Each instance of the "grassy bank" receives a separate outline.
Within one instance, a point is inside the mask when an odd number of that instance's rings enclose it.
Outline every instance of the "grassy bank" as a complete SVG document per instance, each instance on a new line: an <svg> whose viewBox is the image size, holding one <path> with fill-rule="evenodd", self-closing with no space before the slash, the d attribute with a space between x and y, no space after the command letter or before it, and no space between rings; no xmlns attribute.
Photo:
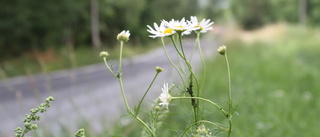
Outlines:
<svg viewBox="0 0 320 137"><path fill-rule="evenodd" d="M65 48L59 49L52 49L45 51L33 51L26 53L20 57L2 62L0 64L0 75L3 79L6 78L23 75L29 74L40 73L45 73L63 69L69 69L97 63L102 63L98 53L105 50L110 53L110 59L114 59L118 58L119 52L119 46L115 46L115 48L103 48L96 50L91 49L93 48L87 47L80 47L76 49ZM153 43L149 46L145 46L139 45L134 46L130 45L126 45L126 48L124 49L123 56L126 57L132 56L146 52L156 47Z"/></svg>

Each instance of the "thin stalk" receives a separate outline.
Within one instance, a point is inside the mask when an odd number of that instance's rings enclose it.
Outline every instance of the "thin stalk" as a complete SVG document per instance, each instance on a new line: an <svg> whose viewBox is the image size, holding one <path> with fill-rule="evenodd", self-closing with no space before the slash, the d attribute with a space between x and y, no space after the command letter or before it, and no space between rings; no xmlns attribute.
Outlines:
<svg viewBox="0 0 320 137"><path fill-rule="evenodd" d="M204 120L199 120L201 121L198 121L190 125L183 133L180 137L183 137L186 133L191 127L200 123L207 123L217 127L220 129L224 130L228 130L226 128L220 125L219 124Z"/></svg>
<svg viewBox="0 0 320 137"><path fill-rule="evenodd" d="M173 44L177 52L180 56L180 57L184 59L185 57L180 51L177 47L176 43L173 38L174 37L170 37Z"/></svg>
<svg viewBox="0 0 320 137"><path fill-rule="evenodd" d="M213 102L210 100L204 98L198 97L172 97L172 100L179 99L194 99L201 100L207 102L211 104L221 111L226 117L227 115L226 111L222 108L223 107L217 104L218 103Z"/></svg>
<svg viewBox="0 0 320 137"><path fill-rule="evenodd" d="M178 73L181 79L185 86L186 86L186 84L178 68L177 67L170 58L167 52L164 42L163 38L161 38L163 47L167 58L171 64L173 67L174 65L174 67Z"/></svg>
<svg viewBox="0 0 320 137"><path fill-rule="evenodd" d="M226 61L228 73L228 103L229 109L228 116L229 124L228 137L230 137L232 130L232 105L231 90L231 81L230 68L228 60L227 53L225 53L224 56Z"/></svg>
<svg viewBox="0 0 320 137"><path fill-rule="evenodd" d="M135 116L135 119L141 123L141 125L142 123L144 127L151 133L152 137L156 137L155 133L153 133L151 129L150 130L150 126L149 128L148 125L139 118L140 117Z"/></svg>
<svg viewBox="0 0 320 137"><path fill-rule="evenodd" d="M126 106L128 112L131 112L131 110L128 104L124 90L122 81L122 77L120 76L118 79L120 85L122 96Z"/></svg>
<svg viewBox="0 0 320 137"><path fill-rule="evenodd" d="M225 53L224 57L225 57L227 65L228 75L228 99L230 105L232 103L231 92L231 81L230 68L228 60L227 53ZM231 108L229 111L230 114L231 110Z"/></svg>
<svg viewBox="0 0 320 137"><path fill-rule="evenodd" d="M182 43L182 34L179 34L179 39L181 50L182 53L179 54L185 62L190 72L194 78L196 82L197 87L199 88L199 85L198 80L196 76L193 71L192 67L190 63L187 59L185 55L184 50ZM175 48L178 49L175 42L173 40ZM199 97L199 92L197 92L197 96Z"/></svg>
<svg viewBox="0 0 320 137"><path fill-rule="evenodd" d="M198 48L200 57L203 65L203 70L204 68L203 73L203 77L201 87L199 89L199 93L200 91L199 96L200 98L201 96L201 95L204 85L206 77L206 70L207 72L206 68L206 64L204 59L202 55L202 53L200 41L200 34L202 33L198 32L197 34L197 38L196 40L198 44Z"/></svg>
<svg viewBox="0 0 320 137"><path fill-rule="evenodd" d="M136 111L135 116L137 116L140 110L141 105L145 97L153 84L159 73L160 72L157 72L149 86L143 96L139 103L139 104Z"/></svg>
<svg viewBox="0 0 320 137"><path fill-rule="evenodd" d="M199 87L198 79L197 78L193 71L192 67L189 61L187 60L184 50L182 43L182 34L180 33L178 33L179 37L179 41L181 50L183 57L182 57L184 60L190 72L194 78L195 79L198 90L197 91L197 97L199 97L200 96ZM198 101L194 104L197 104L193 106L195 114L195 122L199 121L198 120L199 112L199 106Z"/></svg>
<svg viewBox="0 0 320 137"><path fill-rule="evenodd" d="M191 64L192 61L192 59L196 46L197 48L197 41L195 41L194 45L193 45L191 53L189 59Z"/></svg>
<svg viewBox="0 0 320 137"><path fill-rule="evenodd" d="M128 104L124 90L122 80L122 55L123 45L123 41L120 41L120 50L119 61L119 65L118 72L117 76L116 76L119 82L122 95L124 101L128 112L131 112L131 110Z"/></svg>
<svg viewBox="0 0 320 137"><path fill-rule="evenodd" d="M122 96L124 100L128 113L130 113L132 115L134 114L130 108L128 103L126 97L123 86L122 79L122 55L123 45L123 41L121 41L120 46L120 50L119 65L118 75L116 76L119 82L121 90ZM139 117L135 116L134 116L136 120L140 122L151 134L153 137L157 137L156 136L152 131L147 125L147 124L142 121Z"/></svg>
<svg viewBox="0 0 320 137"><path fill-rule="evenodd" d="M229 119L229 124L228 137L232 136L231 135L232 129L232 121L230 117Z"/></svg>
<svg viewBox="0 0 320 137"><path fill-rule="evenodd" d="M109 66L107 62L106 57L103 58L103 59L106 66L111 73L116 77L116 75Z"/></svg>
<svg viewBox="0 0 320 137"><path fill-rule="evenodd" d="M119 63L119 67L118 72L120 74L118 74L120 78L122 74L122 55L123 45L123 41L120 41L120 52Z"/></svg>

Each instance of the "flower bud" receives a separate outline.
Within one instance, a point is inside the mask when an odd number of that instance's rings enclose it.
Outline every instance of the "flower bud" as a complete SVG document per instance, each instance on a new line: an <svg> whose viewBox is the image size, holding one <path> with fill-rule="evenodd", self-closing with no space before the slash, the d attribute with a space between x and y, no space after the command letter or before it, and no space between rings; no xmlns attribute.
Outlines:
<svg viewBox="0 0 320 137"><path fill-rule="evenodd" d="M159 111L160 109L161 111L161 107L159 106L155 106L155 110Z"/></svg>
<svg viewBox="0 0 320 137"><path fill-rule="evenodd" d="M85 130L83 129L79 129L75 134L76 137L85 137Z"/></svg>
<svg viewBox="0 0 320 137"><path fill-rule="evenodd" d="M164 69L158 66L155 68L157 73L159 73L163 71Z"/></svg>
<svg viewBox="0 0 320 137"><path fill-rule="evenodd" d="M221 46L217 49L217 50L219 54L224 55L225 55L226 51L227 50L225 45Z"/></svg>
<svg viewBox="0 0 320 137"><path fill-rule="evenodd" d="M104 51L100 52L100 57L104 57L102 58L109 56L109 53L107 51Z"/></svg>
<svg viewBox="0 0 320 137"><path fill-rule="evenodd" d="M125 31L124 29L122 32L117 35L117 40L121 41L126 42L129 40L130 33L129 30Z"/></svg>

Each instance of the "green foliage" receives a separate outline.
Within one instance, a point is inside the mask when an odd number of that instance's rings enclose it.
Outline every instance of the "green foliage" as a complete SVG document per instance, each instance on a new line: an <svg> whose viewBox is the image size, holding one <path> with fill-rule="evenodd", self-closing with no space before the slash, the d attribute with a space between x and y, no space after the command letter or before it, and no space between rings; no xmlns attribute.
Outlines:
<svg viewBox="0 0 320 137"><path fill-rule="evenodd" d="M83 129L79 129L75 134L76 137L85 137L85 130Z"/></svg>
<svg viewBox="0 0 320 137"><path fill-rule="evenodd" d="M87 3L83 2L69 1L57 1L47 0L39 2L35 0L23 1L17 1L3 0L0 6L0 18L1 16L0 28L1 32L0 37L0 50L1 60L5 59L8 57L14 57L18 56L22 53L29 50L34 49L42 50L48 47L56 47L60 45L65 44L69 39L73 38L72 34L76 34L75 27L79 28L80 27L82 28L81 32L86 32L86 28L87 24L81 21L85 19L85 18L82 10Z"/></svg>
<svg viewBox="0 0 320 137"><path fill-rule="evenodd" d="M46 98L45 103L42 103L38 106L37 107L30 110L31 113L30 114L26 114L24 120L23 119L25 129L23 131L21 127L18 127L13 131L17 132L13 135L16 137L24 137L29 131L33 130L37 130L38 127L37 124L34 124L30 122L39 121L41 116L37 115L38 112L43 113L50 107L50 102L55 100L54 99L54 98L50 96L51 97Z"/></svg>
<svg viewBox="0 0 320 137"><path fill-rule="evenodd" d="M246 29L254 29L262 26L269 23L273 23L282 21L286 22L295 23L299 23L299 0L293 0L295 1L287 0L235 0L231 0L230 7L234 18L240 25ZM306 0L307 4L307 22L310 24L316 24L319 22L320 8L320 2L317 0Z"/></svg>
<svg viewBox="0 0 320 137"><path fill-rule="evenodd" d="M249 136L256 137L271 137L288 136L292 137L309 136L317 136L320 131L313 127L319 127L318 117L320 101L315 98L319 95L320 85L316 84L320 79L320 74L318 70L320 66L318 59L320 49L318 45L320 42L318 38L319 34L319 30L314 31L299 29L294 26L286 34L286 38L273 43L267 43L257 42L249 45L238 41L229 43L229 56L231 67L231 71L235 103L238 104L238 108L239 116L234 116L234 122L235 126L233 135L237 137L245 137ZM208 66L212 71L207 82L205 90L205 96L209 96L215 99L223 100L226 96L224 95L225 85L222 84L228 80L224 78L213 79L217 77L223 77L225 72L226 67L220 65L224 58L218 58ZM217 116L209 116L214 118Z"/></svg>
<svg viewBox="0 0 320 137"><path fill-rule="evenodd" d="M34 0L23 1L11 0L2 0L0 7L0 15L1 19L0 24L0 62L10 58L19 56L24 53L33 50L45 50L49 48L57 48L67 45L72 45L76 47L84 45L91 45L90 1L80 1L72 0L62 1L46 0L41 2ZM169 0L99 0L100 31L101 35L101 39L104 45L113 46L113 42L118 33L124 30L129 30L132 34L131 41L134 45L148 42L151 38L145 37L149 34L145 31L147 28L145 24L151 24L153 20L159 21L162 19L168 19L174 17L180 17L193 15L197 14L198 8L198 0L191 0L187 2L183 0L177 0L173 1Z"/></svg>
<svg viewBox="0 0 320 137"><path fill-rule="evenodd" d="M320 1L318 0L308 0L307 7L308 7L307 10L309 16L308 19L309 17L308 21L312 24L315 25L319 25L320 20L319 16L320 18Z"/></svg>

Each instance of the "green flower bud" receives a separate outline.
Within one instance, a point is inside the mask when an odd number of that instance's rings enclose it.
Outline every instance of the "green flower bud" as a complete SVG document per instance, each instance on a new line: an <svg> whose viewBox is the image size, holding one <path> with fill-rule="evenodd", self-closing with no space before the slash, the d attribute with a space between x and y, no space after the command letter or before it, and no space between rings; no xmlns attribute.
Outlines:
<svg viewBox="0 0 320 137"><path fill-rule="evenodd" d="M46 98L46 101L54 101L54 99L51 95L50 97Z"/></svg>
<svg viewBox="0 0 320 137"><path fill-rule="evenodd" d="M160 109L161 111L161 107L159 106L155 106L155 110L159 111Z"/></svg>
<svg viewBox="0 0 320 137"><path fill-rule="evenodd" d="M163 71L164 69L158 66L155 68L157 73L159 73Z"/></svg>
<svg viewBox="0 0 320 137"><path fill-rule="evenodd" d="M100 52L100 57L104 57L102 58L109 56L109 53L107 51L104 51Z"/></svg>
<svg viewBox="0 0 320 137"><path fill-rule="evenodd" d="M224 45L222 46L220 46L217 50L219 54L224 55L225 55L225 54L227 50L226 46Z"/></svg>
<svg viewBox="0 0 320 137"><path fill-rule="evenodd" d="M85 137L85 130L83 129L79 129L75 134L76 137Z"/></svg>

